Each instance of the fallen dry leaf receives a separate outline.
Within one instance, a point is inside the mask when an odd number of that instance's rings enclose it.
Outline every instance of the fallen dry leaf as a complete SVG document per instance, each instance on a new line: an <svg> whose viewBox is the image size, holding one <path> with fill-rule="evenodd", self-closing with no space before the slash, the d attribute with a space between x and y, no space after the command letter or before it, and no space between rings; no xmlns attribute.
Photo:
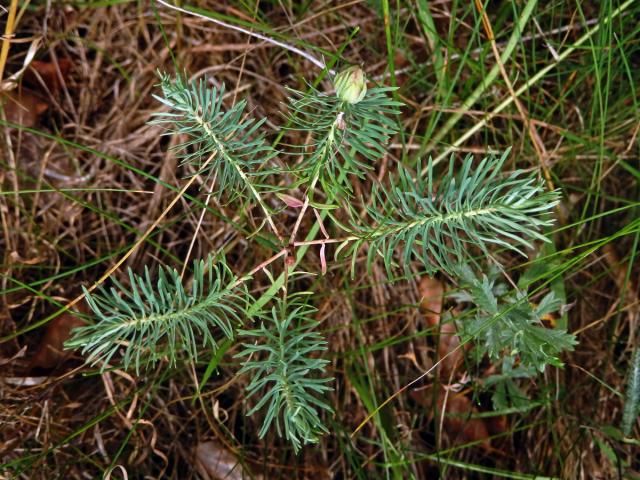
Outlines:
<svg viewBox="0 0 640 480"><path fill-rule="evenodd" d="M42 82L46 85L48 90L54 95L58 94L61 88L61 77L64 82L68 76L71 70L72 64L71 60L65 58L61 58L56 63L34 60L30 64L22 79L23 83L37 90L42 89ZM60 75L58 74L59 69Z"/></svg>
<svg viewBox="0 0 640 480"><path fill-rule="evenodd" d="M442 423L443 433L456 442L480 442L481 449L491 450L489 437L491 432L501 433L506 427L504 417L495 418L489 423L479 418L471 418L477 411L469 398L464 395L450 390L448 396L446 388L440 387L436 401L437 421ZM441 360L439 366L441 375L448 378L454 370L463 360L463 352L455 323L451 322L441 323L441 315L443 306L444 290L442 282L432 277L423 277L420 282L419 289L421 296L420 308L429 326L439 326L440 332L438 347L438 356ZM433 392L431 387L426 389L413 391L411 396L421 405L427 408L432 408Z"/></svg>
<svg viewBox="0 0 640 480"><path fill-rule="evenodd" d="M9 255L9 261L13 264L31 265L35 265L43 262L45 259L44 257L36 256L29 258L22 257L18 252L14 250Z"/></svg>
<svg viewBox="0 0 640 480"><path fill-rule="evenodd" d="M64 361L69 356L71 352L64 349L64 342L69 339L73 328L85 325L85 321L72 312L65 312L48 323L45 335L41 341L37 351L30 361L30 368L35 368L52 369L56 367Z"/></svg>
<svg viewBox="0 0 640 480"><path fill-rule="evenodd" d="M195 454L196 460L196 468L199 474L206 480L241 480L247 478L256 478L246 473L236 456L216 442L212 441L198 443Z"/></svg>
<svg viewBox="0 0 640 480"><path fill-rule="evenodd" d="M27 346L25 345L16 353L9 358L0 358L0 367L11 363L15 360L19 358L21 358L25 356L27 350Z"/></svg>
<svg viewBox="0 0 640 480"><path fill-rule="evenodd" d="M445 404L446 391L442 390L439 395L438 402L438 408L439 416L444 409L443 429L451 439L459 439L465 442L481 442L480 446L486 450L490 449L489 433L485 422L479 418L471 418L471 416L478 413L477 409L473 406L469 398L463 395L450 392Z"/></svg>
<svg viewBox="0 0 640 480"><path fill-rule="evenodd" d="M3 94L0 98L0 102L4 111L5 117L8 122L19 124L28 127L33 127L37 125L41 116L47 110L49 106L40 95L26 89L21 89L16 92L10 92Z"/></svg>
<svg viewBox="0 0 640 480"><path fill-rule="evenodd" d="M484 419L485 426L486 426L488 431L491 436L495 436L500 435L508 431L508 426L507 415L500 415L488 417Z"/></svg>
<svg viewBox="0 0 640 480"><path fill-rule="evenodd" d="M43 383L49 379L49 377L43 376L38 376L36 377L3 377L2 380L4 383L18 387L29 387L39 385Z"/></svg>
<svg viewBox="0 0 640 480"><path fill-rule="evenodd" d="M420 309L423 313L429 325L434 326L439 324L441 315L444 295L444 288L441 282L433 277L425 276L420 280L419 287L419 292L421 296Z"/></svg>
<svg viewBox="0 0 640 480"><path fill-rule="evenodd" d="M621 261L615 248L612 244L608 243L603 247L604 258L611 270L611 274L618 290L625 293L625 305L635 305L639 302L636 293L638 290L638 277L631 275L627 280L627 273L629 269L629 263ZM638 308L632 308L628 314L631 317L637 313ZM632 321L632 325L636 324Z"/></svg>
<svg viewBox="0 0 640 480"><path fill-rule="evenodd" d="M450 391L448 395L444 387L439 387L436 403L436 420L439 425L442 421L442 432L450 439L458 444L470 442L480 442L481 449L490 450L489 428L483 419L471 417L479 412L472 404L471 400L463 394ZM412 391L411 396L417 403L433 412L433 387ZM444 410L444 417L441 416ZM429 418L433 418L430 413Z"/></svg>
<svg viewBox="0 0 640 480"><path fill-rule="evenodd" d="M444 288L442 282L435 278L426 276L421 279L419 286L419 290L421 297L420 308L430 326L435 326L440 325L440 335L438 345L438 358L442 359L438 367L442 375L446 377L463 361L463 350L459 348L460 342L455 324L451 322L440 324L444 295Z"/></svg>
<svg viewBox="0 0 640 480"><path fill-rule="evenodd" d="M31 61L22 78L22 87L14 91L4 93L0 99L7 121L29 127L33 127L37 125L42 115L48 110L50 104L49 95L57 96L65 79L71 71L72 64L70 60L63 58L54 63L35 60Z"/></svg>
<svg viewBox="0 0 640 480"><path fill-rule="evenodd" d="M440 370L443 376L448 377L455 369L459 365L463 362L463 350L460 346L460 339L457 333L456 327L454 323L446 323L441 325L438 349L438 355L441 360L440 365Z"/></svg>

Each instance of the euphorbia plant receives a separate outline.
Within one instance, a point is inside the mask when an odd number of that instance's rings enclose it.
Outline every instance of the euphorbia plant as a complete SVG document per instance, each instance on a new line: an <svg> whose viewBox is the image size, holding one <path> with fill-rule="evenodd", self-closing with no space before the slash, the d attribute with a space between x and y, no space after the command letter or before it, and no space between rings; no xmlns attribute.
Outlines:
<svg viewBox="0 0 640 480"><path fill-rule="evenodd" d="M265 141L265 119L255 121L246 111L245 100L228 107L223 102L224 89L208 88L205 81L190 82L160 74L161 96L155 97L169 109L154 115L153 123L166 127L168 134L189 137L177 147L183 165L190 164L219 201L238 206L243 200L256 206L274 249L247 272L236 272L220 253L194 262L188 280L171 267L146 268L142 274L130 272L126 285L113 279L113 288L85 295L98 322L76 330L68 347L81 347L89 363L106 366L119 363L138 372L165 359L169 366L196 358L203 350L216 352L222 337L239 344L239 373L249 376L250 415L264 410L263 437L272 425L298 449L327 431L321 416L332 408L322 396L332 387L323 353L328 347L314 319L316 294L298 290L296 262L292 261L299 248L319 248L323 273L329 261L353 273L360 268L359 255L366 254L365 269L380 261L390 277L415 265L432 274L442 271L468 286L469 299L478 306L478 318L464 330L494 359L501 356L529 363L539 371L549 364L559 364L558 355L574 344L572 335L540 326L541 308L532 308L524 295L503 304L484 275L493 247L521 252L535 241L547 241L542 230L552 224L551 210L558 201L559 192L547 191L538 176L520 171L502 174L508 152L476 162L468 158L458 165L453 159L441 169L430 161L416 165L399 164L381 182L366 174L377 169L392 136L398 132L401 103L389 97L392 88L367 84L361 67L349 67L333 77L334 89L324 92L311 87L306 93L289 89L288 113L283 132L304 130L309 142L278 151ZM279 269L285 274L282 288L271 289L266 297L254 298L249 286L262 271L270 281ZM298 217L290 224L279 223L267 197L277 195ZM374 183L363 199L367 207L362 212L352 207L354 177ZM298 237L306 215L310 215L324 237L303 241ZM327 260L327 246L335 246L333 260Z"/></svg>

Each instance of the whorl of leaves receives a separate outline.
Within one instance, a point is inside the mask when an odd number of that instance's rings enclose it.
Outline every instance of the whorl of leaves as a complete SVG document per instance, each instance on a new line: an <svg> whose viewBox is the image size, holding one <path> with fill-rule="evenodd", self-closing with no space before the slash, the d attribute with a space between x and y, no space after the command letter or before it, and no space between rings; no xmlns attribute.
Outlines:
<svg viewBox="0 0 640 480"><path fill-rule="evenodd" d="M302 294L296 294L284 299L278 299L269 316L263 319L259 325L252 329L239 331L246 339L256 343L243 343L244 350L235 357L246 357L240 373L249 373L251 380L247 387L248 396L260 395L260 399L246 415L251 415L266 406L265 418L258 436L263 437L275 421L278 433L290 441L297 452L303 444L317 442L319 434L328 432L319 415L319 410L331 411L330 407L316 396L332 389L326 384L333 379L319 376L325 373L325 367L329 362L316 356L327 349L326 342L316 330L318 323L311 318L317 310L302 300Z"/></svg>
<svg viewBox="0 0 640 480"><path fill-rule="evenodd" d="M319 180L324 191L331 198L339 198L352 193L349 175L364 176L366 172L374 167L376 161L386 154L386 147L390 137L397 132L397 122L386 116L400 114L399 107L403 104L393 100L387 95L395 88L385 87L378 87L367 90L365 98L354 105L342 101L334 94L325 94L311 87L309 92L305 93L290 89L289 105L291 121L294 129L311 132L311 143L295 148L291 153L298 155L302 154L302 161L296 168L296 172L304 182L313 184Z"/></svg>
<svg viewBox="0 0 640 480"><path fill-rule="evenodd" d="M224 192L232 197L242 195L251 182L258 180L259 170L275 153L271 146L265 142L264 133L260 130L266 119L256 121L252 118L243 118L245 114L246 101L242 100L225 110L223 103L225 88L207 87L205 79L201 79L197 82L189 82L180 74L173 80L166 74L160 74L163 97L153 95L156 99L171 109L167 112L154 113L155 119L149 123L167 126L169 135L187 135L189 139L175 147L175 151L180 151L181 163L194 166L199 174L205 177L203 184L208 184L209 177L216 174L216 186L213 191L219 197Z"/></svg>
<svg viewBox="0 0 640 480"><path fill-rule="evenodd" d="M179 357L195 359L200 348L215 351L219 337L235 338L236 330L247 340L237 357L243 358L241 373L249 374L248 397L259 397L248 416L265 409L261 438L275 422L277 432L291 442L296 451L328 431L321 414L332 410L320 397L331 389L325 371L328 361L319 357L327 347L313 318L316 311L297 293L276 301L269 315L258 312L259 326L239 331L249 306L256 303L243 284L239 284L222 260L209 259L194 262L192 282L185 284L177 271L162 266L154 276L146 267L143 276L129 271L128 287L114 280L112 289L84 294L98 322L75 330L67 348L81 348L89 363L106 365L121 362L125 369L135 365L136 372L166 357L173 366ZM245 197L247 189L269 217L269 209L257 188L273 190L307 184L310 198L318 181L330 203L337 199L357 219L345 197L352 195L351 176L363 177L387 152L387 144L398 128L391 116L399 113L400 103L388 97L393 88L372 88L349 103L311 88L308 94L290 90L290 126L309 133L310 143L289 152L302 159L291 171L297 176L293 185L265 186L268 163L276 152L264 141L263 122L245 118L245 100L225 109L223 105L224 88L208 88L203 79L195 83L161 74L162 97L155 97L170 110L156 114L152 123L167 126L168 133L189 137L177 147L183 161L208 180L215 178L213 194L227 198ZM546 192L542 180L519 170L504 177L501 172L508 153L499 157L488 157L475 166L469 156L458 169L452 161L443 176L434 180L435 168L431 161L417 178L404 167L388 179L389 187L374 186L366 211L369 220L353 220L351 235L337 248L351 255L353 266L360 251L368 245L367 263L370 267L376 257L381 256L389 274L399 263L408 271L413 260L419 260L430 273L439 269L458 276L465 276L464 263L476 262L473 253L488 254L492 245L520 252L535 240L546 240L541 230L552 223L549 212L558 201L558 192ZM478 354L509 359L507 372L514 378L549 364L560 365L559 352L572 348L575 339L564 331L547 329L539 323L540 315L559 307L553 295L545 297L536 307L528 303L526 295L506 299L506 306L499 304L492 279L466 278L478 315L464 326L462 331L476 341ZM517 393L513 382L500 390L500 401ZM640 368L631 379L634 393ZM637 395L629 403L637 411Z"/></svg>
<svg viewBox="0 0 640 480"><path fill-rule="evenodd" d="M414 178L407 169L401 168L397 177L390 177L389 187L375 186L372 193L372 202L366 209L372 221L370 225L354 225L352 234L356 239L343 243L337 251L345 249L354 259L363 245L368 245L368 266L377 256L381 256L390 275L397 257L406 270L414 259L420 261L429 273L440 270L453 274L471 257L472 247L478 247L486 256L489 246L493 244L523 253L520 247L532 247L531 240L548 241L539 231L554 222L547 213L559 202L559 193L545 191L543 180L518 170L505 177L501 176L501 170L509 151L498 157L487 157L473 168L472 156L468 157L460 167L456 167L452 159L446 172L440 179L434 180L434 165L429 161L425 174Z"/></svg>
<svg viewBox="0 0 640 480"><path fill-rule="evenodd" d="M136 372L155 363L166 355L171 365L175 365L178 355L183 351L188 358L196 359L199 348L215 350L217 346L216 337L223 335L229 338L234 337L234 327L241 323L251 296L243 286L233 287L235 279L228 268L221 259L215 265L211 256L206 260L195 261L193 265L193 277L190 286L185 286L177 270L160 266L154 280L147 267L142 277L129 270L129 288L113 279L114 287L108 290L101 288L97 295L84 290L87 302L99 322L75 329L71 340L65 346L69 348L81 348L90 364L102 363L102 369L120 352L124 369L134 365Z"/></svg>

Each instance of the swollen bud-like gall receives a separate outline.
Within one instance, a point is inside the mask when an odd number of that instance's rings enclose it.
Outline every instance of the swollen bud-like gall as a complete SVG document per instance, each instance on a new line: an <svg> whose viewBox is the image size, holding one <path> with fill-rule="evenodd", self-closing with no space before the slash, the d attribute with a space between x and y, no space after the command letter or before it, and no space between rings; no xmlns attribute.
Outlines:
<svg viewBox="0 0 640 480"><path fill-rule="evenodd" d="M366 82L363 70L357 66L353 66L344 70L337 74L334 80L334 85L337 97L343 101L351 104L355 104L361 101L365 96L367 89Z"/></svg>

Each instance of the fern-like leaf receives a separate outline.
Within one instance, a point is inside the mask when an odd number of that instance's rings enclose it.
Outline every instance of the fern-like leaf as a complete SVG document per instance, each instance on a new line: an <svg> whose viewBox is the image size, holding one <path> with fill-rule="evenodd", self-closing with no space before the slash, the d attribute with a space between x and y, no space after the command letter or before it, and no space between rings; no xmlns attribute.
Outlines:
<svg viewBox="0 0 640 480"><path fill-rule="evenodd" d="M493 407L495 411L505 410L511 408L519 410L525 410L532 404L532 400L521 390L516 382L526 379L534 378L538 372L533 368L529 366L526 367L520 364L516 365L516 357L508 355L502 358L502 362L493 362L494 366L499 373L488 376L484 381L484 387L493 390L492 397Z"/></svg>
<svg viewBox="0 0 640 480"><path fill-rule="evenodd" d="M153 96L171 110L167 112L156 113L151 124L169 125L169 134L186 134L190 139L176 146L174 150L181 151L182 164L191 164L197 169L197 173L209 178L215 173L216 177L216 187L213 192L219 197L224 192L232 197L242 194L248 187L255 196L254 184L259 170L275 153L271 146L265 142L264 135L260 130L266 119L256 121L252 118L243 119L246 101L242 99L226 111L223 104L224 84L220 89L207 87L204 79L189 83L184 77L179 75L173 81L168 75L160 73L162 96Z"/></svg>
<svg viewBox="0 0 640 480"><path fill-rule="evenodd" d="M393 271L394 255L401 252L401 264L408 269L412 259L419 260L430 274L440 269L453 274L470 258L470 247L477 247L487 255L489 245L493 244L523 253L521 247L531 247L531 240L548 241L539 231L554 222L547 213L560 201L558 192L545 192L543 181L518 170L504 178L499 175L509 151L500 157L485 158L474 169L472 157L468 157L456 174L453 158L445 175L436 184L433 164L429 161L426 175L413 178L407 169L400 169L397 179L390 178L390 188L374 187L371 205L366 208L373 223L364 226L354 225L352 238L342 244L337 251L345 249L354 257L364 245L369 245L368 266L380 254L389 272Z"/></svg>
<svg viewBox="0 0 640 480"><path fill-rule="evenodd" d="M332 411L330 407L316 396L332 389L326 384L333 379L319 377L315 374L323 374L328 361L315 357L318 353L326 350L326 343L315 329L319 323L311 319L316 310L302 300L301 294L292 295L286 300L278 300L278 304L273 307L271 314L256 328L238 332L249 340L256 340L256 343L243 343L244 350L235 357L248 357L239 373L250 373L251 380L247 388L250 397L258 394L262 397L246 415L251 415L266 406L265 421L258 435L263 438L274 421L281 436L284 426L284 437L291 442L296 452L301 448L302 444L317 442L319 434L328 432L319 415L320 410Z"/></svg>
<svg viewBox="0 0 640 480"><path fill-rule="evenodd" d="M525 293L504 297L502 303L495 294L502 288L496 286L494 280L484 275L479 279L467 268L460 273L469 286L470 299L478 306L476 317L469 321L462 322L464 336L474 341L476 345L476 353L480 357L486 353L491 360L497 361L506 355L516 358L524 369L532 368L542 372L547 365L562 366L559 356L564 350L573 350L576 340L574 336L561 329L544 327L541 320L545 315L560 310L560 303L551 291L535 306L530 303Z"/></svg>
<svg viewBox="0 0 640 480"><path fill-rule="evenodd" d="M292 122L296 129L311 132L311 143L293 151L295 155L303 154L303 159L295 171L302 177L302 181L313 184L319 180L326 194L331 198L340 198L351 193L351 187L348 175L355 175L361 177L374 166L374 162L386 154L386 145L391 137L397 130L396 122L385 116L401 113L398 109L403 104L389 98L388 93L396 89L388 87L379 87L368 90L364 98L357 103L351 104L341 100L334 94L325 94L311 87L309 92L305 93L290 89L289 102Z"/></svg>
<svg viewBox="0 0 640 480"><path fill-rule="evenodd" d="M188 358L196 359L199 347L215 350L217 346L215 337L220 334L233 339L235 326L242 322L250 296L243 286L234 287L235 278L222 260L215 264L210 256L206 261L200 260L193 263L193 279L189 288L184 285L179 273L173 269L160 267L155 281L147 267L143 276L136 275L129 269L129 288L114 280L114 286L108 291L102 288L97 295L84 290L88 304L99 321L95 324L75 329L71 340L66 343L66 348L81 348L90 364L102 363L103 369L118 353L122 353L122 363L125 369L134 364L136 373L167 355L170 365L175 365L178 354L184 351Z"/></svg>

